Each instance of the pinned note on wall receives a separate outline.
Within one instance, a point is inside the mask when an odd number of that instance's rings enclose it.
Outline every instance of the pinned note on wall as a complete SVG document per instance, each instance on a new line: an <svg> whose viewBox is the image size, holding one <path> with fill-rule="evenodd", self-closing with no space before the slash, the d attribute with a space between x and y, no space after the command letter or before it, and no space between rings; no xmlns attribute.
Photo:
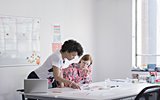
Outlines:
<svg viewBox="0 0 160 100"><path fill-rule="evenodd" d="M62 43L52 43L52 51L54 52L61 49Z"/></svg>
<svg viewBox="0 0 160 100"><path fill-rule="evenodd" d="M61 49L62 44L61 41L61 29L59 28L61 28L59 24L54 24L52 28L53 28L53 36L52 49L53 53L54 52Z"/></svg>

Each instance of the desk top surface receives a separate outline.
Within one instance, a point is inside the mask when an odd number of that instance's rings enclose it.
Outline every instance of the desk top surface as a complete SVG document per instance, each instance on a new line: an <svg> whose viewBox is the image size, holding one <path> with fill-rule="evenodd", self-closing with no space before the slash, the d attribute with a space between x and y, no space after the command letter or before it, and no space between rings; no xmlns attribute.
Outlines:
<svg viewBox="0 0 160 100"><path fill-rule="evenodd" d="M81 90L69 88L53 88L48 90L48 93L25 93L24 95L27 97L34 97L53 98L57 98L55 99L62 98L68 99L91 100L99 100L116 99L124 97L134 96L138 94L142 89L148 86L151 86L156 84L142 83L132 83L121 80L113 80L106 84L109 84L106 88L105 84L107 83L103 82L97 82L87 85L83 85L81 88Z"/></svg>

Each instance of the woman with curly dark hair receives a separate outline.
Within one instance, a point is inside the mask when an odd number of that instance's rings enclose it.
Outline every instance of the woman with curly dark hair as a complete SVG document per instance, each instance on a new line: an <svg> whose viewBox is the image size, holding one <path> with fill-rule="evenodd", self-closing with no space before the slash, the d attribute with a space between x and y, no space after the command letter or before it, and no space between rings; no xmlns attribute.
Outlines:
<svg viewBox="0 0 160 100"><path fill-rule="evenodd" d="M35 70L30 73L28 77L28 79L35 79L33 78L42 79L48 79L52 84L52 88L54 87L61 86L59 87L64 87L64 84L66 84L72 87L72 88L79 89L80 89L79 85L76 83L72 81L64 79L63 77L62 68L65 66L69 66L72 62L73 64L72 60L77 56L79 56L80 57L83 53L83 49L81 45L81 44L74 40L67 40L67 42L66 40L62 46L61 50L56 51L56 52L49 56L42 66L41 66Z"/></svg>

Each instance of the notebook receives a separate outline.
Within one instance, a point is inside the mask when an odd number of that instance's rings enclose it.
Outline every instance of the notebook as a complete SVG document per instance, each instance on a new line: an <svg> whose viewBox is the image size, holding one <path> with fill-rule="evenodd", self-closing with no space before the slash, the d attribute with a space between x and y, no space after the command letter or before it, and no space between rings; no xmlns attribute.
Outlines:
<svg viewBox="0 0 160 100"><path fill-rule="evenodd" d="M46 79L25 79L24 82L24 92L27 93L43 93L48 92L48 80Z"/></svg>

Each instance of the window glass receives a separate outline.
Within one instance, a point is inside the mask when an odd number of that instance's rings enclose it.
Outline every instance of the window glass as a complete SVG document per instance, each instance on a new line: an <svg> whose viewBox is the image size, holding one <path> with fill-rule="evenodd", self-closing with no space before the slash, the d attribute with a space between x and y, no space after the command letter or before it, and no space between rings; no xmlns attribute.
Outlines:
<svg viewBox="0 0 160 100"><path fill-rule="evenodd" d="M133 60L134 62L134 66L135 66L141 69L147 69L149 64L156 64L156 67L160 67L160 0L136 0L135 5L135 37L132 38L135 39L135 49L134 47L135 56L134 54L135 59Z"/></svg>

